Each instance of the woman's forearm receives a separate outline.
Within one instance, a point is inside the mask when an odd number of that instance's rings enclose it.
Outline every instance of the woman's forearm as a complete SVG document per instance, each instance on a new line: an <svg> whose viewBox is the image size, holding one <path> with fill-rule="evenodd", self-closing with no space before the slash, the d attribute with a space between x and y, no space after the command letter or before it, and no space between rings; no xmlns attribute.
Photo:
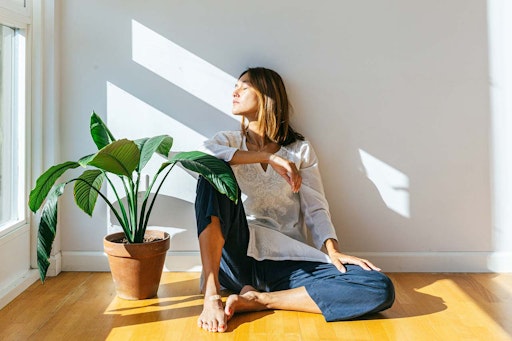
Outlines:
<svg viewBox="0 0 512 341"><path fill-rule="evenodd" d="M302 182L302 178L299 171L294 163L275 154L267 152L245 151L237 150L230 161L229 160L230 165L249 164L255 163L268 164L282 177L289 183L293 192L297 193L299 190Z"/></svg>

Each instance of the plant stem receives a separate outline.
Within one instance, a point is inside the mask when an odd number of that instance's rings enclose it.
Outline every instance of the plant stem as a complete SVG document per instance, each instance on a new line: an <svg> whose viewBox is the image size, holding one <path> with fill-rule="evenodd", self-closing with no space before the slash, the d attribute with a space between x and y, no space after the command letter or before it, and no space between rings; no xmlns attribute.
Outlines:
<svg viewBox="0 0 512 341"><path fill-rule="evenodd" d="M146 229L147 225L152 209L157 197L160 190L165 180L172 170L176 163L170 163L171 167L170 168L162 179L157 189L154 194L153 200L152 200L149 208L146 214L145 220L145 224L144 229ZM150 190L153 186L153 185L156 181L157 177L161 172L163 169L161 171L156 174L152 183L149 189L147 190Z"/></svg>
<svg viewBox="0 0 512 341"><path fill-rule="evenodd" d="M129 227L129 223L128 219L124 205L119 196L115 186L114 185L109 177L108 178L107 172L102 172L104 173L108 183L113 191L117 201L118 202L123 216L123 220L121 221L118 220L124 230L125 230Z"/></svg>
<svg viewBox="0 0 512 341"><path fill-rule="evenodd" d="M130 183L129 184L130 179L124 176L120 176L121 179L123 184L126 196L127 202L129 219L128 220L128 225L127 229L130 231L127 235L127 237L130 243L134 243L135 242L135 238L136 226L133 225L134 220L134 216L136 213L136 209L134 213L133 202L133 198L132 189Z"/></svg>

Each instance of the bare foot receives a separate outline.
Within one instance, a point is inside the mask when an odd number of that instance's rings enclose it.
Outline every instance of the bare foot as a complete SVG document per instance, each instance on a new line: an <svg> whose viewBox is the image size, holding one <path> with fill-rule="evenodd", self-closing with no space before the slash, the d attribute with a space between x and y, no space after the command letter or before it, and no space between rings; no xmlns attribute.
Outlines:
<svg viewBox="0 0 512 341"><path fill-rule="evenodd" d="M205 300L203 310L198 319L197 323L198 327L202 328L207 331L214 332L225 332L227 329L227 317L224 311L222 300L218 299L213 301Z"/></svg>
<svg viewBox="0 0 512 341"><path fill-rule="evenodd" d="M257 290L253 287L250 285L245 285L241 290L239 294L239 295L243 295L247 293L248 292L252 291L257 292Z"/></svg>
<svg viewBox="0 0 512 341"><path fill-rule="evenodd" d="M228 319L228 320L237 312L258 311L267 309L266 305L262 303L262 298L266 293L261 293L251 286L247 285L242 288L242 289L239 295L234 294L229 296L226 302L225 313Z"/></svg>

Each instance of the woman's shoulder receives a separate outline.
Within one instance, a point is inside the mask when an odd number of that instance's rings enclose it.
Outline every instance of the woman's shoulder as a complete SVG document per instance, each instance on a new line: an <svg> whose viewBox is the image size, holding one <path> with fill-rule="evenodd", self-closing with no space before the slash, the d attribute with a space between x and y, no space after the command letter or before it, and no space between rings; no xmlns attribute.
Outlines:
<svg viewBox="0 0 512 341"><path fill-rule="evenodd" d="M312 149L312 145L310 141L306 138L305 138L301 140L296 139L296 141L289 144L283 147L287 150L294 153L302 153L307 152Z"/></svg>
<svg viewBox="0 0 512 341"><path fill-rule="evenodd" d="M286 152L289 159L293 160L299 164L309 163L311 159L316 159L315 153L312 145L310 141L306 137L302 140L298 140L283 147L285 153Z"/></svg>

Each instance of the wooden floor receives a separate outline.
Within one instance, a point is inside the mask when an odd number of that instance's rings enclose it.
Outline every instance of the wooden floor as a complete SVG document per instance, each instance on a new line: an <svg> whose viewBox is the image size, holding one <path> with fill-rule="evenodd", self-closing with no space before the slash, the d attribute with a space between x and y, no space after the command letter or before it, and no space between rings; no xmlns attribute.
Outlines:
<svg viewBox="0 0 512 341"><path fill-rule="evenodd" d="M326 323L321 315L281 311L270 311L236 315L230 322L228 331L223 334L211 334L196 327L196 320L202 306L202 298L198 290L199 282L197 273L164 273L159 291L158 298L140 301L127 301L116 298L110 273L98 273L68 272L47 280L46 284L36 283L0 311L0 340L160 340L320 340L501 340L512 340L512 274L389 274L396 287L396 302L391 309L363 320Z"/></svg>

